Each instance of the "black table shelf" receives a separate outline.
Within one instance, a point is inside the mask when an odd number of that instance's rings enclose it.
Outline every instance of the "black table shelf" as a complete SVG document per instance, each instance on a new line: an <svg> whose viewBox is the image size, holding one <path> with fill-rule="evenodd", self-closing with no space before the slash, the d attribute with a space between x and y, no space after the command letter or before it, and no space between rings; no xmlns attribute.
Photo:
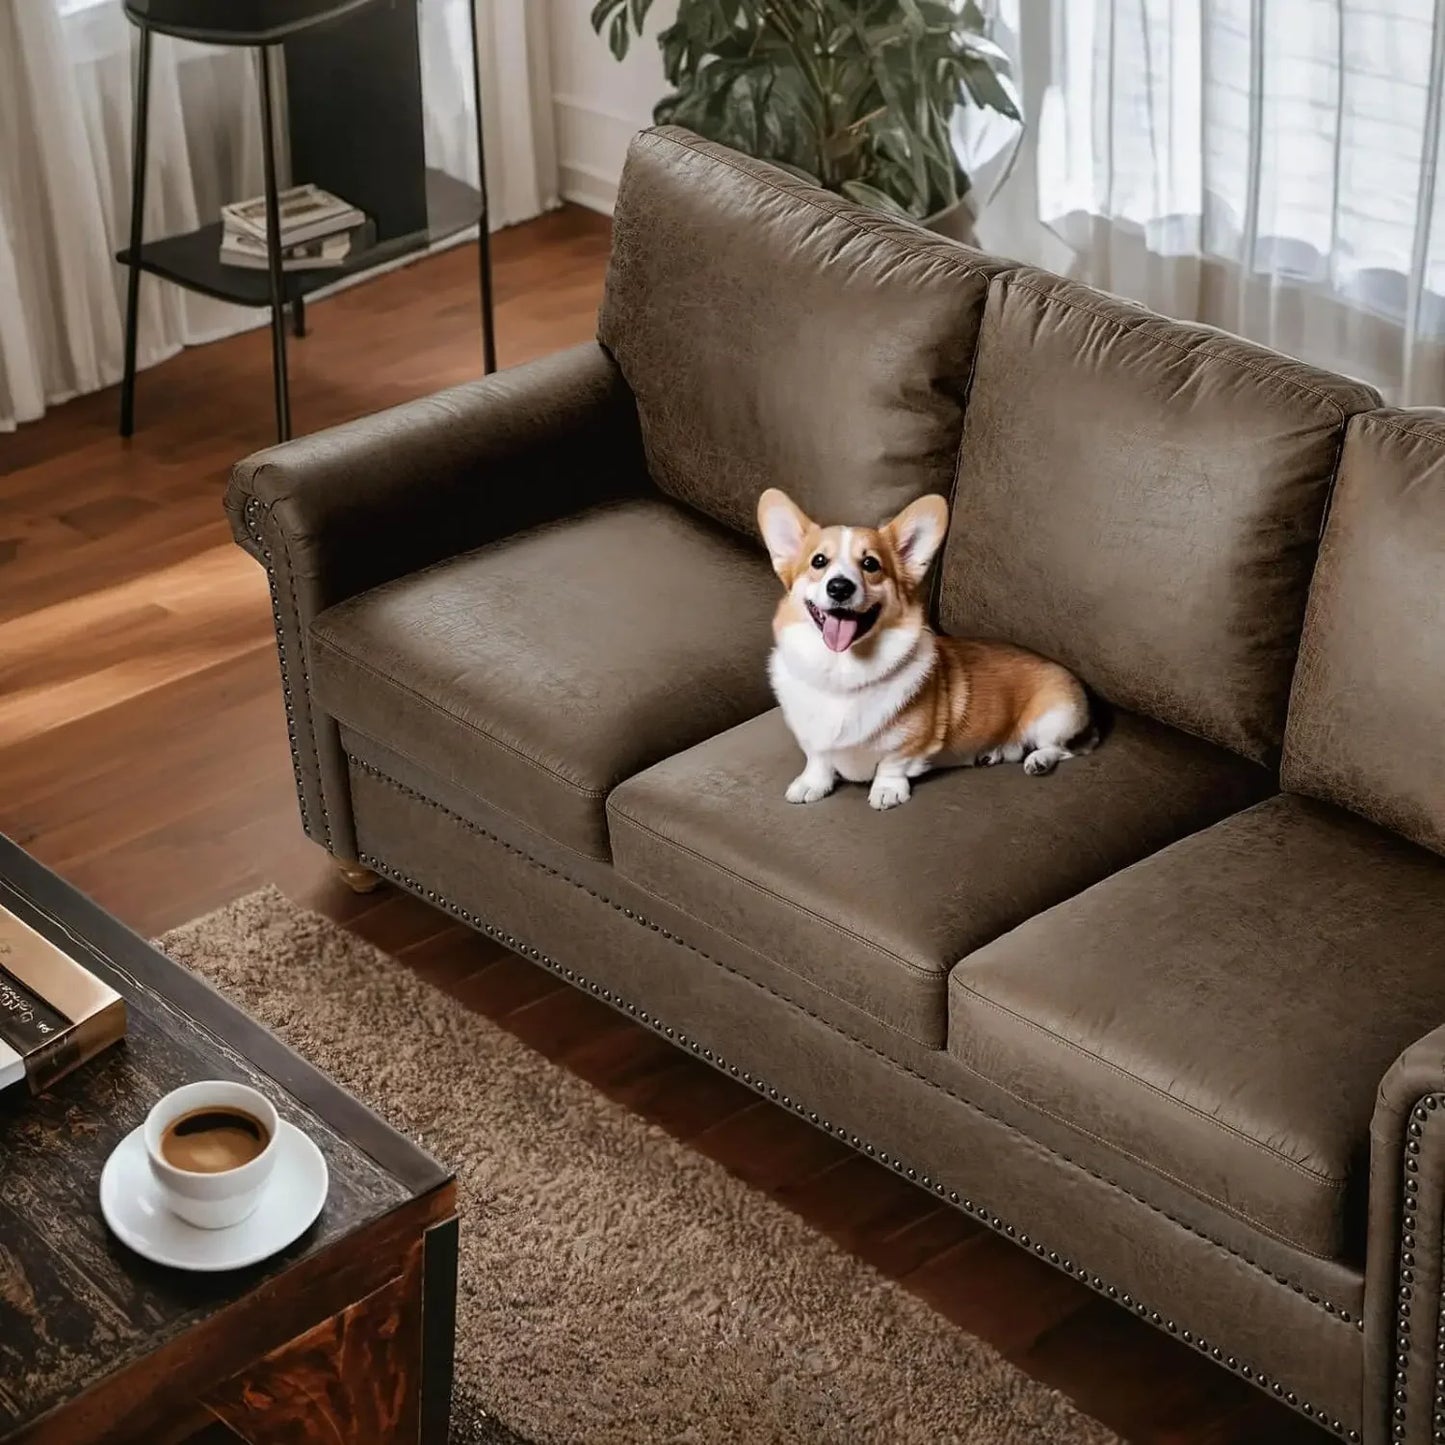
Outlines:
<svg viewBox="0 0 1445 1445"><path fill-rule="evenodd" d="M284 272L284 297L288 303L354 274L365 272L417 253L480 222L484 203L480 191L444 172L429 168L426 174L427 230L373 244L347 257L343 263L333 267ZM218 221L190 232L141 243L138 269L213 298L245 306L270 307L272 297L268 270L228 266L219 259L223 225ZM116 260L130 266L133 254L128 246L117 253Z"/></svg>
<svg viewBox="0 0 1445 1445"><path fill-rule="evenodd" d="M124 0L125 11L134 23L177 38L224 45L271 45L310 27L344 17L375 2L371 0Z"/></svg>
<svg viewBox="0 0 1445 1445"><path fill-rule="evenodd" d="M288 317L298 338L305 335L305 298L314 292L386 267L476 225L484 372L496 366L481 86L475 5L468 5L478 187L426 165L418 0L124 0L124 12L138 30L129 243L116 256L127 269L125 360L121 391L120 434L133 435L140 277L144 273L225 302L270 309L277 439L291 435L286 333ZM264 194L268 221L266 269L230 266L221 262L221 219L189 232L147 241L143 236L152 40L155 33L251 49L258 67ZM368 219L361 249L337 266L286 272L276 217L283 159L292 182L315 184L355 205ZM278 130L287 154L278 157Z"/></svg>

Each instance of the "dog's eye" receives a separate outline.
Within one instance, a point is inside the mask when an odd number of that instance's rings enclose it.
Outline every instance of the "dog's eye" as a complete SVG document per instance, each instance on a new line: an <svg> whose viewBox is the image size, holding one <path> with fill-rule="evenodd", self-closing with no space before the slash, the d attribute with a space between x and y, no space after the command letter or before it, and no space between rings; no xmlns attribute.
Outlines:
<svg viewBox="0 0 1445 1445"><path fill-rule="evenodd" d="M827 564L828 560L825 554L819 552L812 557L811 562L811 566L815 569L823 569Z"/></svg>
<svg viewBox="0 0 1445 1445"><path fill-rule="evenodd" d="M880 569L880 562L875 556L867 555L862 560L860 564L862 570L866 573L877 573Z"/></svg>

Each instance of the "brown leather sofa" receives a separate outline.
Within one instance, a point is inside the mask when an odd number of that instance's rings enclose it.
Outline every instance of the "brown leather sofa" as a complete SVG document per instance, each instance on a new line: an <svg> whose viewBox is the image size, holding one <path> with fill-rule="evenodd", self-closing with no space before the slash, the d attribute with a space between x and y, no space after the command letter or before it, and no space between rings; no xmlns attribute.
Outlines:
<svg viewBox="0 0 1445 1445"><path fill-rule="evenodd" d="M256 455L236 468L228 498L237 537L268 569L303 826L321 845L425 897L898 1171L1352 1441L1445 1439L1445 858L1445 412L1386 411L1366 386L893 222L676 129L639 136L621 188L599 342ZM938 774L903 809L874 814L859 787L804 809L782 799L799 760L764 681L777 586L751 520L758 493L779 484L826 521L875 521L926 490L953 498L953 526L937 573L936 616L949 632L1011 638L1071 665L1112 705L1105 746L1041 781L1014 767Z"/></svg>

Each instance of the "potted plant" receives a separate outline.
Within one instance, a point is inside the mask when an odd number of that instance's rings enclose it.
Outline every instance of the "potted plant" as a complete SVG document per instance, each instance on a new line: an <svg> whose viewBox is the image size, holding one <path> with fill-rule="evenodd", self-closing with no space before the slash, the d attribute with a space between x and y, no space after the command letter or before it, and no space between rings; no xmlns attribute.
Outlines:
<svg viewBox="0 0 1445 1445"><path fill-rule="evenodd" d="M654 108L657 123L674 123L787 169L863 204L904 215L963 239L969 219L961 204L970 184L952 144L951 123L956 109L967 102L1021 120L1007 55L987 37L985 16L971 0L680 0L675 21L657 35L668 83L675 89ZM620 60L641 32L653 0L596 0L590 22Z"/></svg>

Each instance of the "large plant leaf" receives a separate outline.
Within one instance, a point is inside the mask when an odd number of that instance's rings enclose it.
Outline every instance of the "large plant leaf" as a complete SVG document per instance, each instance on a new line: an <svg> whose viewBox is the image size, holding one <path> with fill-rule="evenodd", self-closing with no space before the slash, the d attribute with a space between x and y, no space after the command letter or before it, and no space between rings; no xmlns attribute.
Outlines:
<svg viewBox="0 0 1445 1445"><path fill-rule="evenodd" d="M1011 73L1012 63L1006 51L986 36L961 30L957 36L959 48L967 53L981 57L991 62L995 68L1005 73Z"/></svg>
<svg viewBox="0 0 1445 1445"><path fill-rule="evenodd" d="M960 23L959 15L954 6L946 0L916 0L918 8L930 30L937 31L951 31L959 27Z"/></svg>
<svg viewBox="0 0 1445 1445"><path fill-rule="evenodd" d="M972 99L981 107L995 110L1016 121L1023 120L1018 98L1010 80L999 74L985 59L969 56L961 62L960 69L963 83Z"/></svg>
<svg viewBox="0 0 1445 1445"><path fill-rule="evenodd" d="M634 29L640 35L642 31L648 14L653 4L653 0L631 0L630 10Z"/></svg>
<svg viewBox="0 0 1445 1445"><path fill-rule="evenodd" d="M662 58L664 75L670 85L679 86L682 81L688 53L688 40L685 32L679 25L673 24L659 33L658 42Z"/></svg>
<svg viewBox="0 0 1445 1445"><path fill-rule="evenodd" d="M598 0L591 11L590 22L594 31L600 34L615 10L624 9L628 0Z"/></svg>
<svg viewBox="0 0 1445 1445"><path fill-rule="evenodd" d="M699 63L706 54L733 32L738 15L738 7L727 0L685 0L679 5L677 21L685 30Z"/></svg>
<svg viewBox="0 0 1445 1445"><path fill-rule="evenodd" d="M625 9L616 13L611 22L608 37L609 47L614 57L619 61L625 58L629 48L630 34L627 14Z"/></svg>

